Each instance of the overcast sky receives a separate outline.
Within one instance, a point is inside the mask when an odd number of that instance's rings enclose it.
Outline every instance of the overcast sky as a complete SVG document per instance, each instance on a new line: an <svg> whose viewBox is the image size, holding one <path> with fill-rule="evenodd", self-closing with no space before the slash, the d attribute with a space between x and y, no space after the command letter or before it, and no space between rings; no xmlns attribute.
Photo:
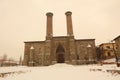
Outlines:
<svg viewBox="0 0 120 80"><path fill-rule="evenodd" d="M96 40L96 45L98 45L102 43L108 42L116 37L120 34L120 0L0 0L0 56L4 54L6 54L10 57L17 59L24 54L24 41L41 41L45 40L46 32L46 15L44 15L48 12L53 12L53 35L56 36L66 36L67 34L66 25L66 21L65 12L67 11L71 11L72 13L73 29L75 38L78 39L82 39L95 38Z"/></svg>

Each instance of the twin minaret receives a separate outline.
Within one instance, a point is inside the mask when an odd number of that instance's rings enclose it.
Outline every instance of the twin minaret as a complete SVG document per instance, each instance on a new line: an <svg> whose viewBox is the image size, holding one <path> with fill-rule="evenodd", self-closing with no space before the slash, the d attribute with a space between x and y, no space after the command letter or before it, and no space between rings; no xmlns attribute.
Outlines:
<svg viewBox="0 0 120 80"><path fill-rule="evenodd" d="M53 32L52 28L53 22L52 20L53 16L52 18L53 14L54 13L49 12L47 14L46 12L47 20L47 25L46 36L46 40L48 40L52 38L53 36ZM71 18L72 12L68 11L64 14L66 15L67 29L67 36L73 36L73 32L72 23L72 16Z"/></svg>
<svg viewBox="0 0 120 80"><path fill-rule="evenodd" d="M49 12L46 14L47 18L47 23L46 27L47 25L46 36L46 40L48 40L52 38L53 34L52 25L53 25L52 20L53 13Z"/></svg>

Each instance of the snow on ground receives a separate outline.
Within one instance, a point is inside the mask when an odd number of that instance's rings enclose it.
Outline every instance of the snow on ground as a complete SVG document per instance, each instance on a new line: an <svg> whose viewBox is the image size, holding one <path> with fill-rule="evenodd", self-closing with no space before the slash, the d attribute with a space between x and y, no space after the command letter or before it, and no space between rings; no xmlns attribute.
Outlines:
<svg viewBox="0 0 120 80"><path fill-rule="evenodd" d="M111 59L104 60L104 62L116 62L116 59L115 58L111 58Z"/></svg>
<svg viewBox="0 0 120 80"><path fill-rule="evenodd" d="M28 71L30 69L28 67L24 66L17 66L11 67L13 66L9 67L0 67L0 73L15 72L18 71Z"/></svg>
<svg viewBox="0 0 120 80"><path fill-rule="evenodd" d="M116 73L113 73L115 74L105 71L108 70L120 70L120 68L116 67L116 65L102 65L104 66L96 65L82 65L76 66L65 64L57 64L53 65L44 67L8 67L8 70L5 66L6 71L9 70L16 71L16 70L20 71L18 70L27 71L29 72L15 75L17 74L10 76L8 76L4 78L0 78L0 80L120 80L120 74ZM1 71L5 68L0 68L0 72L3 72ZM29 71L27 70L31 70Z"/></svg>

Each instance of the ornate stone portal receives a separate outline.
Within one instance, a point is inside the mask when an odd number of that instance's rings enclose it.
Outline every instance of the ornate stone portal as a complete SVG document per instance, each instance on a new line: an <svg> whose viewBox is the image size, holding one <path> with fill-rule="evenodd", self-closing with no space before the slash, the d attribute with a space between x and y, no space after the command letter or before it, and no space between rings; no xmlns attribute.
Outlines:
<svg viewBox="0 0 120 80"><path fill-rule="evenodd" d="M52 21L53 13L49 12L46 14L47 18L47 25L46 36L46 40L44 41L31 41L25 42L24 60L24 65L31 66L45 66L54 64L59 63L66 63L76 65L83 64L94 63L96 61L95 44L95 39L80 39L78 40L74 39L72 23L72 16L71 18L72 12L69 11L65 13L66 17L67 25L67 36L53 36L52 27ZM89 45L90 47L87 46Z"/></svg>

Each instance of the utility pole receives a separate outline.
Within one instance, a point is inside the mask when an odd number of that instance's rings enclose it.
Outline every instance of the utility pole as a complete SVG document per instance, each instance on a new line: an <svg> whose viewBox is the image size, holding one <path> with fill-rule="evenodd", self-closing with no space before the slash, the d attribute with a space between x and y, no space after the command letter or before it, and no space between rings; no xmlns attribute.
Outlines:
<svg viewBox="0 0 120 80"><path fill-rule="evenodd" d="M22 56L20 56L19 63L19 65L22 65Z"/></svg>

